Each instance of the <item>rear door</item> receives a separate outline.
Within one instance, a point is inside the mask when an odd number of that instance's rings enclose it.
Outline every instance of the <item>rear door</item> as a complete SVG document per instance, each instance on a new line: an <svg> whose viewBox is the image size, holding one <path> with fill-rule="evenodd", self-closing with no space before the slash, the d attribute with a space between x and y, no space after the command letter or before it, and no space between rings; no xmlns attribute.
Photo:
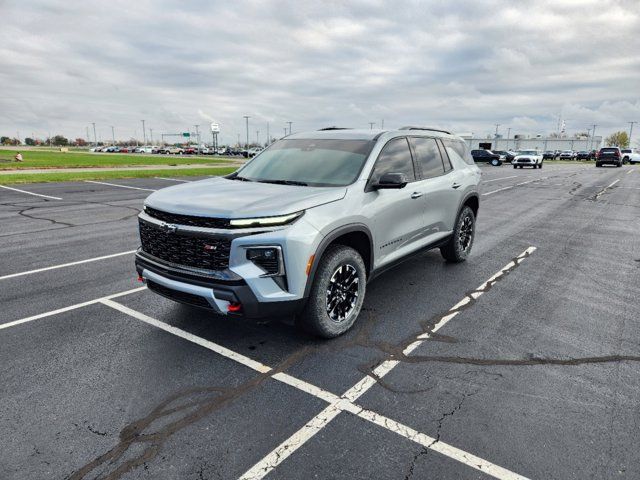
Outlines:
<svg viewBox="0 0 640 480"><path fill-rule="evenodd" d="M461 194L464 190L462 174L453 168L441 142L435 138L421 137L411 137L410 141L414 152L419 173L421 179L418 183L420 190L425 192L425 243L432 243L450 234L454 225Z"/></svg>

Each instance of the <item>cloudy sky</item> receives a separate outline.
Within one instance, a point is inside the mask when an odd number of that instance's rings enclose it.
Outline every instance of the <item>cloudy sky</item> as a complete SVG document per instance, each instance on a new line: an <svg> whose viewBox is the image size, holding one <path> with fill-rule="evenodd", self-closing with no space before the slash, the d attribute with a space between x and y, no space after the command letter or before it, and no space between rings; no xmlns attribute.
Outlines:
<svg viewBox="0 0 640 480"><path fill-rule="evenodd" d="M117 138L142 137L142 118L157 140L160 133L183 132L199 123L204 130L213 119L221 124L223 144L245 137L244 115L250 115L250 138L265 140L268 121L272 135L281 136L287 121L293 121L293 132L333 125L369 128L369 121L390 128L410 124L431 125L484 136L494 130L497 122L502 133L547 133L555 130L560 113L566 121L567 132L586 131L587 125L598 123L598 134L629 128L628 121L640 119L640 0L470 1L259 1L95 0L71 1L0 0L0 134L16 136L63 134L73 138L86 135L86 127L95 121L99 139L109 139L114 124Z"/></svg>

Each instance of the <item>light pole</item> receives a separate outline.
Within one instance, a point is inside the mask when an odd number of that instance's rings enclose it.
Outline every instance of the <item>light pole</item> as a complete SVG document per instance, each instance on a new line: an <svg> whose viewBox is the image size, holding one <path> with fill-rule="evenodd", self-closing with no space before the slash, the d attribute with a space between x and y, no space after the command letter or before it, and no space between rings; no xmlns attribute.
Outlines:
<svg viewBox="0 0 640 480"><path fill-rule="evenodd" d="M590 150L593 150L594 143L595 139L595 135L596 127L599 125L594 124L593 126L592 133L592 137L591 146Z"/></svg>
<svg viewBox="0 0 640 480"><path fill-rule="evenodd" d="M150 142L152 146L154 142L153 141L153 129L150 129Z"/></svg>
<svg viewBox="0 0 640 480"><path fill-rule="evenodd" d="M631 148L631 141L632 137L633 127L635 123L639 123L636 121L631 121L627 123L631 124L630 125L629 138L629 143L628 147Z"/></svg>
<svg viewBox="0 0 640 480"><path fill-rule="evenodd" d="M111 126L112 134L112 146L115 146L115 141L114 126Z"/></svg>
<svg viewBox="0 0 640 480"><path fill-rule="evenodd" d="M496 129L495 132L495 138L497 138L498 134L498 129L501 124L495 124Z"/></svg>
<svg viewBox="0 0 640 480"><path fill-rule="evenodd" d="M590 131L591 133L591 128L587 128L587 139L585 143L585 149L588 149L589 145L589 142L591 138Z"/></svg>
<svg viewBox="0 0 640 480"><path fill-rule="evenodd" d="M95 124L96 123L92 122L94 134L94 145L97 149L97 140Z"/></svg>
<svg viewBox="0 0 640 480"><path fill-rule="evenodd" d="M287 128L285 127L283 129L284 131L284 135L282 136L287 136Z"/></svg>
<svg viewBox="0 0 640 480"><path fill-rule="evenodd" d="M245 115L244 117L246 122L246 143L245 148L247 148L248 150L249 140L249 123L248 121L250 117Z"/></svg>
<svg viewBox="0 0 640 480"><path fill-rule="evenodd" d="M510 135L510 133L511 127L508 128L507 139L507 145L506 149L508 150Z"/></svg>
<svg viewBox="0 0 640 480"><path fill-rule="evenodd" d="M141 120L142 124L143 132L143 145L146 146L146 133L145 124L145 120Z"/></svg>
<svg viewBox="0 0 640 480"><path fill-rule="evenodd" d="M267 122L267 147L270 143L270 139L269 128L269 122Z"/></svg>
<svg viewBox="0 0 640 480"><path fill-rule="evenodd" d="M194 125L196 131L197 147L197 152L199 155L200 151L200 138L199 129L199 125Z"/></svg>
<svg viewBox="0 0 640 480"><path fill-rule="evenodd" d="M370 126L370 130L371 130L373 129L373 125L375 125L375 122L369 122Z"/></svg>
<svg viewBox="0 0 640 480"><path fill-rule="evenodd" d="M289 122L285 122L289 125L289 134L293 133L292 132L291 128L292 124L292 122L291 121L287 121Z"/></svg>

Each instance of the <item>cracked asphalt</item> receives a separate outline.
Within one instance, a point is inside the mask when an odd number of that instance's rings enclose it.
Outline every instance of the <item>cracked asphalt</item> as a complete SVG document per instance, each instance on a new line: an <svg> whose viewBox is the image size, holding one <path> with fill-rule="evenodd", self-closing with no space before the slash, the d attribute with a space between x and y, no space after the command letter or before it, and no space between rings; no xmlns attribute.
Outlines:
<svg viewBox="0 0 640 480"><path fill-rule="evenodd" d="M0 188L0 400L0 479L235 479L248 472L366 375L376 383L302 444L276 457L276 466L264 478L474 479L479 478L599 479L640 478L640 303L640 167L602 168L577 163L573 165L547 165L541 170L484 167L481 206L472 256L465 264L448 265L435 250L403 264L370 283L362 315L352 332L331 342L316 340L275 319L258 322L231 320L173 303L143 289L112 298L120 310L99 299L138 288L132 254L6 278L14 274L133 250L138 246L136 216L148 191L85 182L20 185L24 191L62 198L58 201ZM154 190L176 183L166 179L133 179L108 183ZM476 457L521 476L507 476L474 464ZM398 362L384 377L375 375L382 361ZM455 316L433 334L433 326L453 311ZM448 445L468 454L468 461L447 452ZM409 354L406 349L419 337L424 340ZM505 268L531 246L536 250ZM402 434L396 423L421 434ZM239 362L221 348L243 356ZM374 414L387 421L367 421Z"/></svg>

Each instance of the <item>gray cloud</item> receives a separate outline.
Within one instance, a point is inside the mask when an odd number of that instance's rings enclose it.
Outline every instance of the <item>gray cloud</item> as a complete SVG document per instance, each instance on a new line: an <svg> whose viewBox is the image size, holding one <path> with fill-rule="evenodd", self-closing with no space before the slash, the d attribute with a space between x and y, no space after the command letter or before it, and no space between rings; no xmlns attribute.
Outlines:
<svg viewBox="0 0 640 480"><path fill-rule="evenodd" d="M162 132L181 132L214 119L222 125L222 142L234 142L245 135L243 115L251 115L251 139L258 129L264 140L268 121L273 134L281 135L286 121L294 121L294 131L337 125L365 127L384 118L387 127L409 124L429 124L483 135L494 130L494 122L518 132L541 133L554 130L559 113L566 118L569 131L582 131L595 122L600 133L627 128L629 120L640 120L640 5L636 0L474 1L327 1L323 2L287 1L182 2L174 1L0 1L0 13L4 21L0 34L0 134L42 135L61 133L71 137L84 136L86 125L95 121L101 137L109 139L114 124L118 138L142 137L140 120L144 118L156 137Z"/></svg>

